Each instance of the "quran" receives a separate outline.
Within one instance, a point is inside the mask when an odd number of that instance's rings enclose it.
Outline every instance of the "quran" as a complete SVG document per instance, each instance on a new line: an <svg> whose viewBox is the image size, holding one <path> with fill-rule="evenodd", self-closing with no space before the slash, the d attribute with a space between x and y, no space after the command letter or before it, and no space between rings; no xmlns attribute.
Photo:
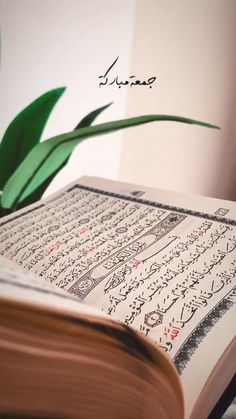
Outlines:
<svg viewBox="0 0 236 419"><path fill-rule="evenodd" d="M208 417L233 378L236 370L235 308L236 298L236 203L210 198L192 196L92 177L84 177L51 196L21 210L0 219L0 417L43 418L144 418L203 419Z"/></svg>

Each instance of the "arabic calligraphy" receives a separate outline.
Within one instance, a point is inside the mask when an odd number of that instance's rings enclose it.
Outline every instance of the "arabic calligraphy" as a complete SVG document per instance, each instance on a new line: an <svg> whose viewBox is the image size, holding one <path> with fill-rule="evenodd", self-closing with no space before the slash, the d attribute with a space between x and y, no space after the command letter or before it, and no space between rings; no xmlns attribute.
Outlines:
<svg viewBox="0 0 236 419"><path fill-rule="evenodd" d="M119 76L112 77L109 81L109 78L110 74L109 74L114 67L117 62L119 58L118 56L114 61L109 67L104 74L105 75L101 75L97 78L101 79L100 84L99 82L99 87L104 86L109 86L114 85L118 87L119 89L123 86L130 86L131 88L134 86L146 86L150 88L152 88L152 84L156 81L156 77L154 76L150 77L146 80L139 80L135 75L131 75L128 79L123 81L119 80Z"/></svg>
<svg viewBox="0 0 236 419"><path fill-rule="evenodd" d="M122 197L91 191L85 188L75 187L16 219L13 215L1 226L0 237L0 253L31 271L88 303L101 309L108 315L133 327L152 338L174 357L190 334L226 297L231 292L227 307L235 303L235 294L231 294L236 284L236 227L214 220L185 214L140 201L136 198Z"/></svg>

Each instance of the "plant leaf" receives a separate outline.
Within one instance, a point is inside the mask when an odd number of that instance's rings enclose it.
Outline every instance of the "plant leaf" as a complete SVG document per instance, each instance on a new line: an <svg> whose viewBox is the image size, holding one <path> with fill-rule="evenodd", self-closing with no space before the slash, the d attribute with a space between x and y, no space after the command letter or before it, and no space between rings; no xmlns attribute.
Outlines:
<svg viewBox="0 0 236 419"><path fill-rule="evenodd" d="M47 92L35 100L18 114L9 125L0 144L0 189L2 189L10 176L11 176L33 147L38 144L42 133L49 116L54 106L65 90L64 86Z"/></svg>
<svg viewBox="0 0 236 419"><path fill-rule="evenodd" d="M15 209L20 209L37 201L41 199L42 196L56 175L65 165L68 162L69 158L68 156L68 159L64 162L63 162L59 168L58 168L41 184L29 195L19 203L17 205Z"/></svg>
<svg viewBox="0 0 236 419"><path fill-rule="evenodd" d="M106 109L112 104L112 102L95 110L86 115L79 123L75 128L74 130L78 130L77 129L90 126L97 117Z"/></svg>
<svg viewBox="0 0 236 419"><path fill-rule="evenodd" d="M4 208L14 208L20 202L26 198L48 178L59 167L66 161L76 145L87 138L115 131L132 126L148 123L154 121L173 121L199 125L211 128L219 128L216 126L203 122L177 116L161 115L146 115L122 120L114 121L93 126L83 128L51 138L37 145L33 149L10 178L4 188L1 199L1 203Z"/></svg>
<svg viewBox="0 0 236 419"><path fill-rule="evenodd" d="M62 163L51 175L40 185L23 201L21 203L17 208L22 208L40 199L54 178L67 163L70 157L71 153L70 153L69 157L63 162ZM110 103L93 111L84 117L77 125L75 129L75 130L83 127L90 126L93 122L99 115L100 113L109 107L112 103Z"/></svg>

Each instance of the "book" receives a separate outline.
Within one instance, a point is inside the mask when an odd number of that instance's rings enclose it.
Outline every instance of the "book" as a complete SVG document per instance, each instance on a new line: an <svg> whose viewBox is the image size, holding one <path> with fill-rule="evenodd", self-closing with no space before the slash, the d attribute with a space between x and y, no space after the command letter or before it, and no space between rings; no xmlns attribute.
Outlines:
<svg viewBox="0 0 236 419"><path fill-rule="evenodd" d="M92 177L83 177L57 193L28 207L0 219L0 412L7 417L18 414L22 417L142 418L205 419L211 413L235 374L236 368L235 310L236 294L236 203L210 198L192 196Z"/></svg>

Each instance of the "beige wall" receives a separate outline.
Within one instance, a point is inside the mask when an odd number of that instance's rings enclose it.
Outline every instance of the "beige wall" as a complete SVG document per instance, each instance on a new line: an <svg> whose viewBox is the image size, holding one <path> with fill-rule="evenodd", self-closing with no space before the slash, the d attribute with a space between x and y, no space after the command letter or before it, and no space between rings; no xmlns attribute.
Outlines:
<svg viewBox="0 0 236 419"><path fill-rule="evenodd" d="M172 123L160 122L126 131L123 135L123 143L120 164L120 179L132 182L192 193L236 199L236 27L236 0L138 0L137 4L130 74L135 74L145 78L149 76L157 75L157 82L152 89L137 86L129 89L126 110L126 115L155 113L180 115L208 121L221 126L221 131Z"/></svg>

